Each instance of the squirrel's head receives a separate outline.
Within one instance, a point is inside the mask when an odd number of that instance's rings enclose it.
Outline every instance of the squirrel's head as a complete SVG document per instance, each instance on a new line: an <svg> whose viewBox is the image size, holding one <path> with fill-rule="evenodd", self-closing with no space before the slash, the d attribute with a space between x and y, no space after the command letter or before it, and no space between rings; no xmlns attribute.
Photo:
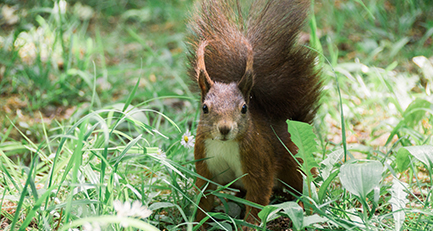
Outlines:
<svg viewBox="0 0 433 231"><path fill-rule="evenodd" d="M204 61L204 49L208 42L202 42L199 47L197 54L198 59L197 74L197 78L198 84L201 90L201 122L202 128L209 137L208 138L222 141L231 140L235 140L242 137L248 128L249 120L249 111L248 109L250 94L254 84L254 76L252 66L253 58L251 46L247 42L248 55L245 73L239 82L226 83L214 82L210 77L206 71Z"/></svg>

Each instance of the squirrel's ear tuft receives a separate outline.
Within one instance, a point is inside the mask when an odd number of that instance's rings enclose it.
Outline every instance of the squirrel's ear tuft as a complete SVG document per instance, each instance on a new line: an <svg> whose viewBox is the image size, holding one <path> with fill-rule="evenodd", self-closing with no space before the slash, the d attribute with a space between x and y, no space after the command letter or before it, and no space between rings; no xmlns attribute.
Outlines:
<svg viewBox="0 0 433 231"><path fill-rule="evenodd" d="M209 76L205 68L205 64L204 59L205 48L208 44L208 42L206 41L201 41L198 47L197 54L197 73L198 77L197 78L199 86L201 90L202 101L203 101L210 88L212 87L214 83Z"/></svg>
<svg viewBox="0 0 433 231"><path fill-rule="evenodd" d="M252 71L251 70L247 70L240 81L238 83L238 87L243 95L246 101L250 98L249 96L254 84L254 75Z"/></svg>
<svg viewBox="0 0 433 231"><path fill-rule="evenodd" d="M247 39L245 39L241 42L243 42L245 46L247 51L247 55L246 66L245 72L241 80L239 81L238 86L244 97L246 102L248 102L250 97L249 96L254 84L253 62L254 56L253 49L251 45Z"/></svg>
<svg viewBox="0 0 433 231"><path fill-rule="evenodd" d="M205 96L208 92L211 87L212 87L214 83L210 78L205 70L204 71L203 69L199 71L198 82L199 86L201 90L202 100L202 102Z"/></svg>

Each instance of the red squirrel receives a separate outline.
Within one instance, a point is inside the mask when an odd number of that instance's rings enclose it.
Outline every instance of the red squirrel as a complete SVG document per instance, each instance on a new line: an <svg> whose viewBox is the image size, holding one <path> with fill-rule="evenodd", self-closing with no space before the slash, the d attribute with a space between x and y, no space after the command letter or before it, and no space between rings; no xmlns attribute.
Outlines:
<svg viewBox="0 0 433 231"><path fill-rule="evenodd" d="M303 187L303 177L297 162L292 155L297 154L297 148L291 140L287 128L286 119L311 123L318 108L321 88L320 71L315 64L316 55L308 48L298 43L298 35L306 20L309 7L309 0L257 0L248 4L248 13L244 12L238 0L203 0L190 22L191 34L189 38L189 76L198 84L201 94L201 113L197 131L194 151L196 170L201 176L222 185L229 183L240 177L232 186L246 193L246 199L261 205L267 205L273 192L283 193L283 187L295 195L300 195ZM246 206L245 220L250 223L258 224L260 221L257 215L260 210L250 206ZM201 198L199 205L204 211L211 211L215 196L209 195ZM197 177L196 186L202 190L207 181ZM199 209L196 216L196 221L203 219L206 214ZM207 189L215 190L217 185L210 183Z"/></svg>

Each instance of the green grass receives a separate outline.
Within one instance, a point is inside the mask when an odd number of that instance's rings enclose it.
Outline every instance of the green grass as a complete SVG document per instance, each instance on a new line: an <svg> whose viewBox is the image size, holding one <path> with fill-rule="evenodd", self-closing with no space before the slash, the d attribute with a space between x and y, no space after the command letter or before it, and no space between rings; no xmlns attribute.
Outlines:
<svg viewBox="0 0 433 231"><path fill-rule="evenodd" d="M101 226L102 230L151 230L155 227L162 230L192 230L199 195L194 189L194 181L197 176L194 169L193 149L181 146L182 134L188 130L194 134L198 117L198 96L189 90L185 65L185 49L186 21L194 2L188 0L166 1L69 1L64 12L61 3L41 0L33 2L6 1L0 8L12 7L19 20L14 23L11 16L0 18L0 172L0 228L7 230L91 230L88 225ZM314 30L309 45L321 53L325 85L321 108L314 124L315 136L300 137L300 142L317 141L318 152L307 149L302 155L308 168L318 165L318 177L308 176L311 183L309 193L299 199L306 206L304 212L294 203L273 204L264 208L261 217L268 222L278 216L290 217L296 230L305 227L312 230L398 230L428 230L433 228L432 210L433 114L432 86L433 82L433 3L429 1L330 1L315 2L313 9L315 19L305 31ZM138 201L152 212L150 216L135 214L118 217L114 204L118 201ZM214 229L232 229L232 223L242 224L241 220L227 216L222 212L212 212L212 216L219 219ZM233 199L238 206L249 202L229 195L215 192L218 197ZM234 206L222 200L223 207Z"/></svg>

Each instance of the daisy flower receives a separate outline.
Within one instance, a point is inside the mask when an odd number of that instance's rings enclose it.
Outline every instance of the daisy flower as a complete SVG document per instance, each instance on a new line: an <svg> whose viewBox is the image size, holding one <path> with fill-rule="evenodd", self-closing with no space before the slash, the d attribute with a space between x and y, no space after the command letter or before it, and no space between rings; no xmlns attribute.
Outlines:
<svg viewBox="0 0 433 231"><path fill-rule="evenodd" d="M185 130L187 131L182 135L181 145L182 145L187 148L194 147L194 143L195 141L194 137L189 130Z"/></svg>
<svg viewBox="0 0 433 231"><path fill-rule="evenodd" d="M167 157L165 152L158 148L158 151L156 152L156 156L160 157L162 159L166 159Z"/></svg>
<svg viewBox="0 0 433 231"><path fill-rule="evenodd" d="M147 208L148 207L142 206L141 202L137 200L132 203L132 205L128 200L124 203L118 200L114 200L113 203L114 210L116 211L118 217L138 217L144 219L148 217L152 214L152 211ZM121 223L121 226L126 227L129 225L125 223Z"/></svg>

